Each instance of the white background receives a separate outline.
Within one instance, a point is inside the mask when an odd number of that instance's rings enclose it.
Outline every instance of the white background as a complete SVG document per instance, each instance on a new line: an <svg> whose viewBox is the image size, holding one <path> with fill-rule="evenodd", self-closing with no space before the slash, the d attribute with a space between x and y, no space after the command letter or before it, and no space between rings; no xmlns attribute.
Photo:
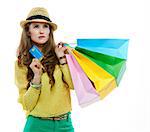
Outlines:
<svg viewBox="0 0 150 132"><path fill-rule="evenodd" d="M149 32L149 26L150 22L149 19L150 15L148 11L149 6L148 1L140 0L5 0L0 5L0 44L1 48L0 53L0 132L22 132L25 122L25 114L22 109L21 105L17 103L18 91L14 83L14 62L16 58L15 53L20 39L21 29L18 23L25 18L32 7L38 6L42 6L47 8L50 14L52 20L58 24L58 29L55 33L55 41L57 42L61 41L69 43L75 43L77 38L130 38L127 68L119 87L117 88L103 100L100 101L85 108L80 108L74 91L72 93L72 103L73 107L72 116L73 123L76 132L146 132L150 132L150 88L149 84L150 80L150 69L150 60L148 56L150 48L150 43L148 39L150 35Z"/></svg>

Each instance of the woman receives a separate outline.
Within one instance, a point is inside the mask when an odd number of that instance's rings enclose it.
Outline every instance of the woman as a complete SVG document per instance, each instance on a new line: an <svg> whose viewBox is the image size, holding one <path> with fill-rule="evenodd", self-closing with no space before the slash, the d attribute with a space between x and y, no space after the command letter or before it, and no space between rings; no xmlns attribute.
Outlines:
<svg viewBox="0 0 150 132"><path fill-rule="evenodd" d="M71 106L70 89L73 89L72 81L64 53L66 50L62 43L59 43L56 47L55 45L53 35L53 31L57 30L57 25L50 20L49 15L46 9L41 7L37 7L32 9L28 15L26 20L20 22L21 26L23 29L19 47L18 48L18 56L17 60L15 64L15 78L16 84L19 90L19 101L22 105L24 110L26 111L27 119L24 129L24 132L74 132L70 115L71 113ZM40 62L38 59L33 58L29 51L33 45L37 46L44 56Z"/></svg>

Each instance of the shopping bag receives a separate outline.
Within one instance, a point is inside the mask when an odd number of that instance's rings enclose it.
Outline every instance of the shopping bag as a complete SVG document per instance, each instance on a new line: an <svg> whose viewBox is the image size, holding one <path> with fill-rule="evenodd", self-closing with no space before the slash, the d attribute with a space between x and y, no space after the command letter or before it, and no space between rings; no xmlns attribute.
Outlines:
<svg viewBox="0 0 150 132"><path fill-rule="evenodd" d="M127 39L77 39L77 47L83 48L89 50L100 53L107 55L113 56L119 58L123 59L127 59L127 53L129 40Z"/></svg>
<svg viewBox="0 0 150 132"><path fill-rule="evenodd" d="M76 59L79 64L85 73L88 77L93 83L94 87L95 87L97 92L100 94L100 98L102 99L112 91L117 85L115 78L115 77L110 74L102 68L100 67L96 64L90 60L74 49L69 49L72 54Z"/></svg>
<svg viewBox="0 0 150 132"><path fill-rule="evenodd" d="M94 62L95 63L99 66L101 67L113 76L115 77L117 84L118 86L119 84L121 79L125 71L126 67L126 60L124 59L122 59L115 57L107 55L93 51L78 47L76 47L76 50L86 57L87 58Z"/></svg>
<svg viewBox="0 0 150 132"><path fill-rule="evenodd" d="M96 91L91 82L85 74L80 66L74 57L70 54L66 54L67 61L71 75L74 87L77 97L78 101L80 106L83 107L88 106L88 105L93 103L99 100L100 100L99 94Z"/></svg>

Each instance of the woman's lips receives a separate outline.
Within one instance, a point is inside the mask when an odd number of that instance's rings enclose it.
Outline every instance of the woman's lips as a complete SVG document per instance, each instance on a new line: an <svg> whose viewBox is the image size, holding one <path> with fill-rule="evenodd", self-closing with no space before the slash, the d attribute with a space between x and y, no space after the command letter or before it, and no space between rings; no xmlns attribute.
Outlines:
<svg viewBox="0 0 150 132"><path fill-rule="evenodd" d="M45 38L45 36L39 36L39 39Z"/></svg>

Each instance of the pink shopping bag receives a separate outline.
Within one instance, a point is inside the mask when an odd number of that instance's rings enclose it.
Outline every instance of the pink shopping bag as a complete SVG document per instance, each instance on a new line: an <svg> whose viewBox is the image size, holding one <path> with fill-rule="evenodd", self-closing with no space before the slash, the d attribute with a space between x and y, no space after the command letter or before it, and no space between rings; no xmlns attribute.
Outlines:
<svg viewBox="0 0 150 132"><path fill-rule="evenodd" d="M100 100L99 94L96 91L94 87L91 82L82 69L74 57L70 54L66 54L67 61L71 75L74 87L77 97L78 101L80 106L83 107L88 106L88 105L93 103L99 100Z"/></svg>

